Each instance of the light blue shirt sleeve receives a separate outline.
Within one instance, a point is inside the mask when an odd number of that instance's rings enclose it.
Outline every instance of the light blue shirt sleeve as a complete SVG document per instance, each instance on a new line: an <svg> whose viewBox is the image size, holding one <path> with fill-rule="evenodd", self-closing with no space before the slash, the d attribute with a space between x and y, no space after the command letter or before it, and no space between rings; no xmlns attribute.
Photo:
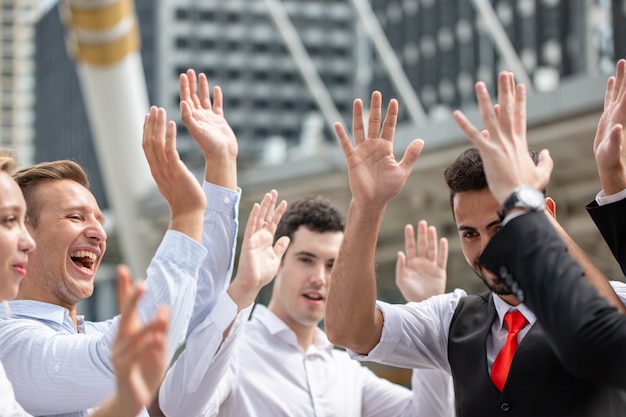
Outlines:
<svg viewBox="0 0 626 417"><path fill-rule="evenodd" d="M238 214L241 190L236 191L212 184L205 181L203 187L207 200L207 208L205 212L202 239L202 244L207 251L207 255L199 271L196 297L192 316L189 324L188 335L198 326L202 323L212 310L221 296L226 290L232 275L238 228Z"/></svg>
<svg viewBox="0 0 626 417"><path fill-rule="evenodd" d="M12 382L18 402L32 415L84 415L76 412L97 407L101 402L115 391L115 379L111 362L112 344L117 332L118 318L99 323L85 323L85 333L77 333L66 309L55 305L33 301L25 300L10 302L13 317L0 316L0 359L4 364L8 378ZM147 290L139 305L139 314L144 320L152 317L158 306L167 305L172 309L168 340L171 353L183 340L187 330L195 293L197 275L207 250L182 233L169 230L164 238L148 268L146 284Z"/></svg>

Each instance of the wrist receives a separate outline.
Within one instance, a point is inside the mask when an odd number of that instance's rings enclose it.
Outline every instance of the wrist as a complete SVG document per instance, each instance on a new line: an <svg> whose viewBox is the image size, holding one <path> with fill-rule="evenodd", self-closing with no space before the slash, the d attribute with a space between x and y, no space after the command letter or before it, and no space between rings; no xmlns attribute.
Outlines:
<svg viewBox="0 0 626 417"><path fill-rule="evenodd" d="M527 185L521 185L512 190L512 191L508 197L502 202L501 210L498 214L501 221L513 213L521 211L530 212L535 212L545 210L545 199L544 194L532 187Z"/></svg>

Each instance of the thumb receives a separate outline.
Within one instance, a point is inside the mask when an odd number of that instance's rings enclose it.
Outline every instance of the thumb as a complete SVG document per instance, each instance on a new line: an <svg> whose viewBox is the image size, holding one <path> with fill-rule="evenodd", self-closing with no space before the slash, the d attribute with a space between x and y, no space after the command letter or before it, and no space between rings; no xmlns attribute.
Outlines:
<svg viewBox="0 0 626 417"><path fill-rule="evenodd" d="M408 146L401 161L400 160L400 165L407 173L411 171L414 164L417 160L421 153L424 147L424 141L421 139L414 139Z"/></svg>
<svg viewBox="0 0 626 417"><path fill-rule="evenodd" d="M540 184L536 184L538 189L544 189L548 185L550 178L554 165L554 163L547 149L544 149L540 152L538 157L539 161L537 165L537 169L540 174Z"/></svg>

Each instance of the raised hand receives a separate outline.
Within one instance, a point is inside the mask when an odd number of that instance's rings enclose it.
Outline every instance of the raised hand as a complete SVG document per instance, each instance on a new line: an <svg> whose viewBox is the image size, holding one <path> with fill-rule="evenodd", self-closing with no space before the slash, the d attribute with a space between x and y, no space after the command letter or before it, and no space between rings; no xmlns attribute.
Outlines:
<svg viewBox="0 0 626 417"><path fill-rule="evenodd" d="M428 226L427 221L421 220L418 224L417 242L416 243L413 225L407 225L404 230L405 244L405 252L399 251L396 266L396 284L406 300L417 302L424 300L432 296L444 293L447 279L446 270L448 255L448 242L446 238L441 238L438 243L436 226Z"/></svg>
<svg viewBox="0 0 626 417"><path fill-rule="evenodd" d="M276 207L277 192L273 190L267 193L260 204L255 203L252 209L245 228L236 275L228 290L230 296L240 309L247 307L253 302L261 288L272 280L276 274L282 258L289 244L289 237L283 236L274 243L274 234L278 224L287 207L287 203L283 201Z"/></svg>
<svg viewBox="0 0 626 417"><path fill-rule="evenodd" d="M213 87L213 103L210 98L208 81L205 74L200 73L197 78L194 70L190 69L186 73L180 74L180 97L181 119L200 148L205 158L206 166L205 180L232 189L236 189L236 159L238 152L238 145L236 137L232 129L224 117L222 92L219 86Z"/></svg>
<svg viewBox="0 0 626 417"><path fill-rule="evenodd" d="M475 88L481 117L485 130L481 132L458 110L454 112L454 118L465 135L480 151L489 188L496 199L501 203L510 195L513 189L522 184L529 185L542 190L548 183L553 166L553 162L547 150L542 150L539 155L539 164L535 165L529 153L526 132L526 90L523 84L515 86L513 74L506 72L500 72L498 79L498 103L494 108L484 82L477 82Z"/></svg>
<svg viewBox="0 0 626 417"><path fill-rule="evenodd" d="M601 184L606 195L614 194L626 188L626 60L620 59L616 66L616 75L609 78L605 94L604 109L597 128L593 146L594 154Z"/></svg>
<svg viewBox="0 0 626 417"><path fill-rule="evenodd" d="M363 102L359 99L355 99L353 107L353 118L354 146L351 142L343 126L339 122L334 125L337 136L345 155L349 174L350 187L353 195L353 201L366 207L381 207L385 205L401 191L411 172L413 165L421 153L424 143L419 139L412 141L407 148L401 161L396 161L393 151L393 142L398 113L398 103L394 98L390 101L385 118L382 122L382 96L380 92L374 91L371 98L370 111L366 133L363 118Z"/></svg>
<svg viewBox="0 0 626 417"><path fill-rule="evenodd" d="M140 320L137 311L138 302L145 290L142 285L133 286L130 271L127 267L122 266L118 268L118 295L122 308L122 313L119 323L118 333L113 345L113 354L112 359L117 381L116 405L120 405L125 415L135 415L155 397L167 367L167 331L169 323L169 310L166 306L159 308L151 321L143 326Z"/></svg>
<svg viewBox="0 0 626 417"><path fill-rule="evenodd" d="M153 177L160 192L167 201L171 212L171 223L170 228L178 230L199 241L201 237L202 215L206 207L206 198L198 181L182 161L176 149L176 124L172 121L167 122L167 116L164 109L152 106L145 118L142 145L145 154Z"/></svg>

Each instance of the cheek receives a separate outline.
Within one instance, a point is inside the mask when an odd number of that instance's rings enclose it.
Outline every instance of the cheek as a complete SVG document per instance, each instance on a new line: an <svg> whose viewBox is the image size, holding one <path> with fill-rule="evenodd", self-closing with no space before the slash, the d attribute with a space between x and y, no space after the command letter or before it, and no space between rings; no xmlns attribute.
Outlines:
<svg viewBox="0 0 626 417"><path fill-rule="evenodd" d="M480 253L480 245L476 242L462 242L461 247L465 258L467 262L471 265L473 265Z"/></svg>

